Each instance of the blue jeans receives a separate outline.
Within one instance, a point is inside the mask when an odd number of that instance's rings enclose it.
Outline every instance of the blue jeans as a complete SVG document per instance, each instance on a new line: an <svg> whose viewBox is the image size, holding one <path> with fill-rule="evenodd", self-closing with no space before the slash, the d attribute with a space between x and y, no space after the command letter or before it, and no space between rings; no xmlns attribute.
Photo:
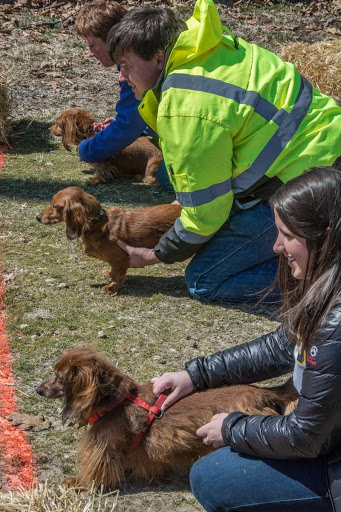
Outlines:
<svg viewBox="0 0 341 512"><path fill-rule="evenodd" d="M332 512L333 508L328 489L326 465L324 458L293 461L255 458L233 452L230 447L224 447L197 461L192 468L190 474L191 489L194 495L207 512Z"/></svg>
<svg viewBox="0 0 341 512"><path fill-rule="evenodd" d="M164 159L159 165L156 176L157 180L162 188L166 191L174 191L173 185L171 183L165 166Z"/></svg>
<svg viewBox="0 0 341 512"><path fill-rule="evenodd" d="M275 279L278 265L278 260L273 251L273 246L277 236L277 231L274 221L274 216L268 201L263 201L252 208L240 211L232 211L229 219L203 248L199 250L188 265L185 275L186 283L191 295L195 298L203 301L254 302L262 298ZM269 301L278 301L280 297L278 287L264 300Z"/></svg>

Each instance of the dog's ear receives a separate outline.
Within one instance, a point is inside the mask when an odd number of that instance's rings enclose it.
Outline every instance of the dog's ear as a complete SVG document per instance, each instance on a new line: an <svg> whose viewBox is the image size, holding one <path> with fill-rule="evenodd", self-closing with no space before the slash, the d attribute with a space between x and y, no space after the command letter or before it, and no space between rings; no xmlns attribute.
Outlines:
<svg viewBox="0 0 341 512"><path fill-rule="evenodd" d="M65 117L63 121L61 121L60 126L62 134L62 142L64 146L64 147L67 151L71 151L70 144L74 144L77 142L76 131L76 126L74 116L69 115Z"/></svg>
<svg viewBox="0 0 341 512"><path fill-rule="evenodd" d="M62 413L62 419L64 423L68 421L72 423L78 423L83 424L95 406L98 400L98 377L95 366L84 364L80 366L71 366L67 371L64 378L63 387L65 404Z"/></svg>
<svg viewBox="0 0 341 512"><path fill-rule="evenodd" d="M66 225L66 235L69 240L74 240L80 238L84 229L85 230L89 228L89 223L87 218L85 209L84 205L79 202L75 202L70 199L66 203L64 209L64 218Z"/></svg>

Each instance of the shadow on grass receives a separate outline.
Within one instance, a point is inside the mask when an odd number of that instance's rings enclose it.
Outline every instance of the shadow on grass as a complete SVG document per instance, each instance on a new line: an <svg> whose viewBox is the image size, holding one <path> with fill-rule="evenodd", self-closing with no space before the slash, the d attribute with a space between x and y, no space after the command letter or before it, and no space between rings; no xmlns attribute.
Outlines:
<svg viewBox="0 0 341 512"><path fill-rule="evenodd" d="M128 275L124 288L119 293L120 296L142 297L151 297L157 294L182 298L186 297L190 298L189 292L185 283L184 276L159 277L140 275ZM237 310L242 312L257 315L272 320L277 320L281 303L239 303L217 302L205 303L210 306L216 306L228 310ZM107 282L90 285L94 289L101 289Z"/></svg>
<svg viewBox="0 0 341 512"><path fill-rule="evenodd" d="M183 276L161 277L137 275L128 275L124 288L120 291L119 295L123 296L140 297L151 297L157 294L178 297L188 297L188 291ZM104 282L103 283L91 285L91 288L99 289L108 283Z"/></svg>
<svg viewBox="0 0 341 512"><path fill-rule="evenodd" d="M42 177L32 178L17 178L2 176L0 173L0 197L21 200L36 200L49 202L58 191L70 186L77 186L94 196L102 203L104 208L108 208L116 206L121 206L126 209L138 207L138 208L171 203L175 198L172 193L165 192L154 186L152 190L149 186L142 187L137 183L119 182L109 185L100 185L96 187L86 186L82 179L78 180L47 180Z"/></svg>
<svg viewBox="0 0 341 512"><path fill-rule="evenodd" d="M178 469L162 477L155 478L149 483L144 483L128 478L121 488L121 496L153 492L191 491L189 480L189 469Z"/></svg>
<svg viewBox="0 0 341 512"><path fill-rule="evenodd" d="M58 144L54 141L49 129L52 123L41 122L36 120L22 119L13 123L12 126L10 141L14 151L21 155L30 154L40 152L49 152L58 148Z"/></svg>

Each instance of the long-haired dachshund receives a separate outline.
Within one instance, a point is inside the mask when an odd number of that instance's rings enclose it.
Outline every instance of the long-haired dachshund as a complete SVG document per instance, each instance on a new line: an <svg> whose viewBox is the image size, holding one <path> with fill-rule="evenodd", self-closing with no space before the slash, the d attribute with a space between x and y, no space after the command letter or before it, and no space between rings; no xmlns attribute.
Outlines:
<svg viewBox="0 0 341 512"><path fill-rule="evenodd" d="M205 391L193 393L177 402L160 415L159 404L163 399L162 394L158 400L153 394L151 384L139 385L133 379L119 371L109 360L92 350L86 349L75 349L64 352L56 364L53 375L36 389L39 394L47 398L62 398L64 402L62 413L63 422L70 422L80 426L91 425L81 437L77 459L79 470L77 477L65 480L67 484L90 488L93 480L97 486L102 485L107 489L114 489L123 479L127 470L135 477L146 479L161 475L172 469L189 467L194 461L213 450L194 434L199 427L209 422L214 414L225 412L241 411L250 414L282 414L287 404L297 398L297 392L290 386L268 389L247 385L241 385L209 389ZM145 406L150 406L153 412L146 411Z"/></svg>
<svg viewBox="0 0 341 512"><path fill-rule="evenodd" d="M153 145L147 137L139 137L137 140L119 153L103 162L92 163L91 166L94 170L94 177L88 181L88 185L96 185L99 183L108 183L113 181L118 177L129 177L142 176L144 183L152 184L156 182L156 173L159 165L163 158L160 150ZM83 140L90 138L96 134L93 130L94 117L87 110L73 108L65 111L58 117L54 125L50 126L50 132L57 137L62 137L62 141L65 148L70 151L70 144L78 144Z"/></svg>
<svg viewBox="0 0 341 512"><path fill-rule="evenodd" d="M121 240L132 246L153 248L158 242L161 237L174 223L181 212L181 207L176 204L166 204L134 210L126 210L116 207L104 210L98 200L78 187L72 186L59 191L52 199L51 204L35 217L39 222L49 225L66 222L66 235L69 240L79 240L86 255L96 258L107 263L111 266L111 270L102 273L107 277L111 277L111 282L102 288L104 292L115 295L123 286L129 265L129 255L117 245L117 240Z"/></svg>

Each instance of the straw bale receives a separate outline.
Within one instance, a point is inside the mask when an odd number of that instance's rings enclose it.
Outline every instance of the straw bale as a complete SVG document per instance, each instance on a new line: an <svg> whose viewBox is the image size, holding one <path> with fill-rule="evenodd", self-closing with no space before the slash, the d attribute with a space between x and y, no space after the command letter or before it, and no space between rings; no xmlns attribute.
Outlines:
<svg viewBox="0 0 341 512"><path fill-rule="evenodd" d="M10 120L11 108L10 85L10 76L7 71L2 65L0 73L0 143L4 143L8 145L8 137L10 132L11 124Z"/></svg>
<svg viewBox="0 0 341 512"><path fill-rule="evenodd" d="M312 83L312 85L323 93L333 98L341 105L341 39L334 39L313 43L315 44L305 43L291 43L283 46L279 52L280 57L285 61L293 63L299 72Z"/></svg>
<svg viewBox="0 0 341 512"><path fill-rule="evenodd" d="M94 487L88 492L79 492L79 489L71 488L67 488L63 486L51 485L46 481L44 484L40 483L36 488L29 491L20 490L16 492L0 493L0 512L66 512L96 512L100 510L102 512L112 512L117 509L118 491L105 494L102 488L96 493Z"/></svg>

